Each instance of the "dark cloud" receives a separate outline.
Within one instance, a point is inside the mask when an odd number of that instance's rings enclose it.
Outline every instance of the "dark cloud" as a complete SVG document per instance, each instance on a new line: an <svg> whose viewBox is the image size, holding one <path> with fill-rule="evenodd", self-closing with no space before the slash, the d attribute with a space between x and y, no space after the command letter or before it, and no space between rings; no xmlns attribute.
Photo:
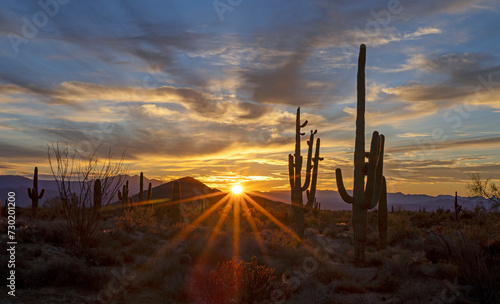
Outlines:
<svg viewBox="0 0 500 304"><path fill-rule="evenodd" d="M0 143L0 157L6 157L4 158L15 160L27 158L40 158L46 156L46 150L39 147L33 146L29 146L18 144L14 144L8 143L2 140Z"/></svg>

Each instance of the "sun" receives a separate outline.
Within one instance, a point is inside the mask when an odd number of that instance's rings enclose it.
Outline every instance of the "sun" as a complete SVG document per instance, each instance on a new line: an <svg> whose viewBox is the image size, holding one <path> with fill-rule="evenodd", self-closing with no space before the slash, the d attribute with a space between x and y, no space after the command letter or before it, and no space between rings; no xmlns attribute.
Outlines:
<svg viewBox="0 0 500 304"><path fill-rule="evenodd" d="M232 191L233 193L238 194L242 193L243 189L240 185L236 185L232 187Z"/></svg>

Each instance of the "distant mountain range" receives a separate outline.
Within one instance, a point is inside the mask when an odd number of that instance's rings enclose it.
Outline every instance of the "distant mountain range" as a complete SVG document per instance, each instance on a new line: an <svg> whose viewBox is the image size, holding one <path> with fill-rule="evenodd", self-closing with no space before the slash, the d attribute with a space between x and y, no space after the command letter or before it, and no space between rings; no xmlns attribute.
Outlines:
<svg viewBox="0 0 500 304"><path fill-rule="evenodd" d="M454 210L454 201L455 197L451 195L444 195L432 196L421 194L404 194L400 192L395 193L388 193L388 198L387 196L389 212L393 206L396 209L401 208L405 210L414 211L425 208L426 211L436 211L438 208ZM351 205L344 202L337 191L329 190L317 190L316 195L317 201L321 203L321 209L336 210L351 210ZM463 208L471 210L475 208L475 205L482 204L486 207L490 207L488 203L485 199L478 197L464 197L458 196L458 203L463 206ZM268 197L277 200L289 203L290 201L290 191L272 191L270 192L262 192Z"/></svg>
<svg viewBox="0 0 500 304"><path fill-rule="evenodd" d="M388 199L389 211L393 205L394 209L401 208L405 210L415 211L424 208L428 211L434 211L439 208L453 210L454 196L448 195L444 195L432 196L420 194L417 195L398 193L388 193ZM20 176L8 175L4 175L0 177L0 198L4 204L8 192L13 191L16 193L16 205L22 207L27 207L31 205L31 201L28 196L27 192L27 188L32 186L33 183L31 179ZM178 180L181 182L181 199L196 197L205 194L214 193L214 198L219 196L215 194L220 190L210 188L201 182L191 177L185 177ZM317 201L321 203L321 209L336 210L350 210L351 206L343 201L337 191L329 190L318 190L316 195ZM153 179L148 179L144 176L144 188L146 193L148 183L152 182L153 192L152 199L170 198L173 181L166 183ZM264 197L271 201L290 203L290 191L253 192L252 196L256 201L258 196ZM39 180L39 189L46 189L45 196L41 201L42 205L45 201L58 196L57 186L54 180ZM465 209L473 209L478 204L483 204L488 207L487 202L481 198L462 197L458 196L458 201ZM124 179L129 181L129 192L136 202L139 190L139 181L140 177L138 175L130 176L126 175ZM260 198L259 203L264 203L265 199Z"/></svg>
<svg viewBox="0 0 500 304"><path fill-rule="evenodd" d="M8 195L8 192L12 191L16 193L16 206L23 207L31 206L31 200L28 196L27 189L33 187L33 183L32 179L20 176L10 175L0 175L0 197L3 206ZM44 197L40 201L41 206L46 201L58 196L59 194L56 182L53 180L38 180L38 190L45 189ZM139 181L140 177L138 175L132 176L126 175L124 183L127 179L129 182L129 189L131 195L139 192ZM152 187L156 187L162 184L161 181L144 177L144 188L147 189L149 181L152 183Z"/></svg>

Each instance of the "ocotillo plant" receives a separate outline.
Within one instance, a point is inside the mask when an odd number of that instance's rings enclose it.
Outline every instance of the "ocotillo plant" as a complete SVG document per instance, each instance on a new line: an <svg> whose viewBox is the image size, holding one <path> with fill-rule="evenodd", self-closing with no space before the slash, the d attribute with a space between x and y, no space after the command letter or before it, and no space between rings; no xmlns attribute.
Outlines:
<svg viewBox="0 0 500 304"><path fill-rule="evenodd" d="M124 208L128 207L129 197L129 183L127 180L125 185L123 185L122 191L121 193L119 189L117 193L118 195L118 199L122 201L122 204Z"/></svg>
<svg viewBox="0 0 500 304"><path fill-rule="evenodd" d="M311 172L313 167L312 162L312 151L314 143L314 136L317 132L317 130L313 131L311 129L310 140L307 142L308 146L308 153L306 167L306 177L303 185L302 186L301 173L303 158L301 154L301 136L305 135L305 133L301 133L301 129L305 127L308 123L307 119L302 125L300 121L300 106L297 110L296 120L295 155L289 154L289 175L291 190L291 196L292 208L295 219L295 227L296 233L299 238L303 238L304 234L304 215L305 209L303 202L302 192L308 190L311 179ZM321 159L319 157L319 139L317 142L316 148L315 167ZM311 187L310 193L315 193L315 188L316 184L314 182L314 187ZM317 179L317 170L316 175L313 179Z"/></svg>
<svg viewBox="0 0 500 304"><path fill-rule="evenodd" d="M42 199L44 195L46 189L42 189L40 193L38 193L38 169L39 168L35 167L34 172L33 184L33 188L28 188L28 193L29 197L32 201L32 205L33 215L35 215L36 216L39 199Z"/></svg>
<svg viewBox="0 0 500 304"><path fill-rule="evenodd" d="M93 191L94 196L93 201L93 205L95 209L99 210L102 204L102 190L101 181L100 179L96 179L94 183L94 193Z"/></svg>
<svg viewBox="0 0 500 304"><path fill-rule="evenodd" d="M338 167L336 170L336 178L338 190L343 200L347 203L352 204L353 213L352 218L354 250L354 260L356 263L365 261L365 252L367 221L367 210L375 207L379 200L382 189L383 177L383 163L384 143L385 137L374 130L372 137L370 152L365 152L365 75L366 53L366 47L363 43L360 47L360 52L358 60L357 87L357 106L356 129L354 160L354 179L353 196L350 196L345 189L342 178L342 172ZM365 175L367 176L365 189ZM369 158L367 163L365 157Z"/></svg>
<svg viewBox="0 0 500 304"><path fill-rule="evenodd" d="M181 210L180 206L181 192L181 187L180 182L177 180L173 182L172 189L171 199L170 204L172 204L170 207L172 218L172 223L176 223L180 222L181 218Z"/></svg>
<svg viewBox="0 0 500 304"><path fill-rule="evenodd" d="M144 200L143 195L143 181L144 175L143 177L143 172L141 172L140 175L140 187L138 195L138 202L142 202Z"/></svg>
<svg viewBox="0 0 500 304"><path fill-rule="evenodd" d="M382 189L377 211L378 219L379 245L379 250L385 250L387 247L387 242L388 220L387 195L386 179L383 176Z"/></svg>

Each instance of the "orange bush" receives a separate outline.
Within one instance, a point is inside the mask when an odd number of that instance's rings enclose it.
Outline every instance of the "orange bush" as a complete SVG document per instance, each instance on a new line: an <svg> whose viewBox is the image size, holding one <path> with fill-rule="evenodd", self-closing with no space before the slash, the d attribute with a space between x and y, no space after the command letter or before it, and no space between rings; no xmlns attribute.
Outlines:
<svg viewBox="0 0 500 304"><path fill-rule="evenodd" d="M257 265L257 259L254 255L251 262L245 262L234 259L220 263L210 272L203 297L206 303L213 304L236 303L259 303L266 300L270 300L278 294L282 297L287 293L281 292L287 288L281 282L277 281L274 273L275 269L262 265Z"/></svg>

